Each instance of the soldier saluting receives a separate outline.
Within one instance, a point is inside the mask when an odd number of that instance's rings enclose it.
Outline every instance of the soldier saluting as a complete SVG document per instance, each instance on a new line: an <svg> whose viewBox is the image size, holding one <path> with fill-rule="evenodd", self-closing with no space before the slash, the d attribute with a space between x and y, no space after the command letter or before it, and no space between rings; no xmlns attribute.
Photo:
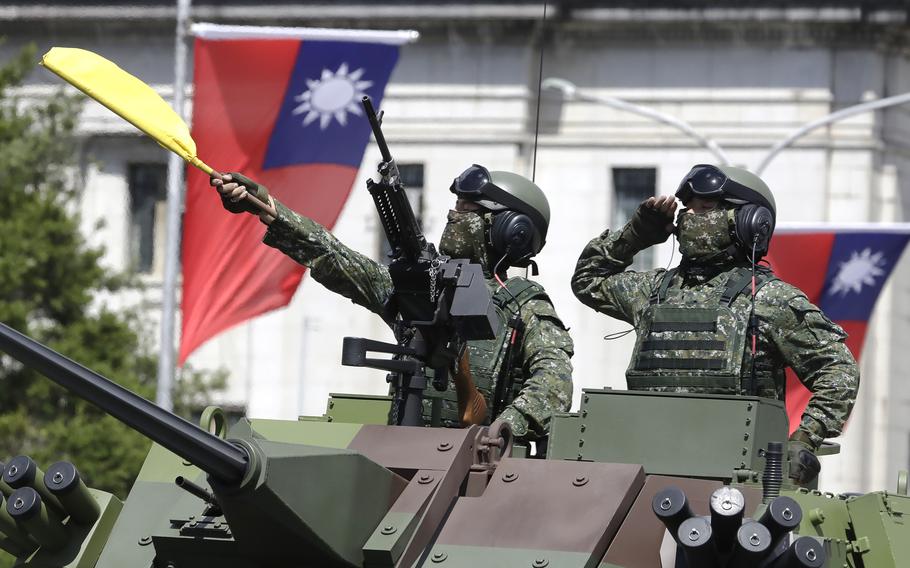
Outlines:
<svg viewBox="0 0 910 568"><path fill-rule="evenodd" d="M672 196L645 199L627 225L618 231L607 231L590 241L579 257L571 287L580 301L596 310L634 325L638 337L626 375L630 390L754 395L784 400L786 367L790 366L813 395L789 444L791 481L801 485L809 484L821 469L814 453L825 438L838 436L854 405L859 382L858 366L845 344L846 332L823 314L799 289L776 278L769 268L755 265L766 254L776 218L776 206L770 189L759 177L744 169L730 166L696 165L683 179L675 195L684 205L672 225L677 206ZM626 271L637 252L667 240L675 232L683 259L677 268L642 272Z"/></svg>

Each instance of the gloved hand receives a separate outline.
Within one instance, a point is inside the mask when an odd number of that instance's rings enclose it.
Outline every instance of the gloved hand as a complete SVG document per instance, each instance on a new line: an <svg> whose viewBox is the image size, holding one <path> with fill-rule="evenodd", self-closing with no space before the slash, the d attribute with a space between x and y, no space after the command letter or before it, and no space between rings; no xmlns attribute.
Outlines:
<svg viewBox="0 0 910 568"><path fill-rule="evenodd" d="M673 220L676 207L675 197L669 196L662 196L658 198L653 197L646 200L639 206L628 225L628 229L632 234L633 239L639 243L642 247L646 248L666 241L673 232Z"/></svg>
<svg viewBox="0 0 910 568"><path fill-rule="evenodd" d="M512 429L512 433L516 438L526 436L529 430L528 420L519 411L512 407L507 407L496 419L509 423Z"/></svg>
<svg viewBox="0 0 910 568"><path fill-rule="evenodd" d="M808 486L818 475L820 471L820 464L818 459L815 455L814 450L810 445L803 441L791 439L788 444L789 476L791 482L802 487Z"/></svg>
<svg viewBox="0 0 910 568"><path fill-rule="evenodd" d="M210 185L216 187L220 195L223 207L231 213L245 213L260 214L261 210L251 204L244 195L248 193L265 204L270 205L268 189L264 185L260 185L244 175L232 172L218 177L214 176L210 178Z"/></svg>

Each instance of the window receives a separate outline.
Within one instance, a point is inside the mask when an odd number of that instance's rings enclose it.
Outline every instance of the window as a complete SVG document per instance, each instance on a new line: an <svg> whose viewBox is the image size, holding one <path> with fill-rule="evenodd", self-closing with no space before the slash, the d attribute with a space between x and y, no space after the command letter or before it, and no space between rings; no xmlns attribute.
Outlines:
<svg viewBox="0 0 910 568"><path fill-rule="evenodd" d="M131 201L131 218L129 239L130 257L130 266L136 272L150 274L161 274L163 269L166 234L166 188L167 166L163 164L130 164L128 178Z"/></svg>
<svg viewBox="0 0 910 568"><path fill-rule="evenodd" d="M613 209L611 226L618 230L629 221L642 201L655 195L656 185L656 168L613 168L612 172L613 188ZM654 248L649 248L635 255L631 270L649 270L653 268L654 258Z"/></svg>
<svg viewBox="0 0 910 568"><path fill-rule="evenodd" d="M423 201L424 177L424 164L398 164L400 178L417 221L418 225L422 227ZM381 223L377 223L380 234L378 256L380 262L387 265L390 261L389 255L391 252L391 248L385 236Z"/></svg>

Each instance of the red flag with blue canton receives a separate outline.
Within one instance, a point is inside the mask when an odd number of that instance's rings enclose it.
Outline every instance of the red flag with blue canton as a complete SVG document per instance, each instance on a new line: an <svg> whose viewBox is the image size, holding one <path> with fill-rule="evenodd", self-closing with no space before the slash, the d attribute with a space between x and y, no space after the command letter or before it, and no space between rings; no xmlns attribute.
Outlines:
<svg viewBox="0 0 910 568"><path fill-rule="evenodd" d="M901 256L910 236L910 225L880 225L869 224L848 226L784 226L776 228L767 257L776 275L783 280L799 288L832 320L840 325L848 335L847 346L858 361L862 352L867 326L877 299L888 277ZM792 433L797 427L811 394L800 382L793 371L787 369L786 405Z"/></svg>
<svg viewBox="0 0 910 568"><path fill-rule="evenodd" d="M367 94L377 107L398 57L400 44L414 39L413 33L273 28L248 28L208 25L201 34L196 28L192 135L197 144L198 155L220 172L240 172L268 188L271 194L290 208L329 228L333 227L350 192L371 134L359 102ZM288 304L301 281L305 268L260 242L265 230L257 216L226 213L206 174L189 167L182 247L183 284L181 337L178 364L182 364L197 347L221 331L260 314Z"/></svg>

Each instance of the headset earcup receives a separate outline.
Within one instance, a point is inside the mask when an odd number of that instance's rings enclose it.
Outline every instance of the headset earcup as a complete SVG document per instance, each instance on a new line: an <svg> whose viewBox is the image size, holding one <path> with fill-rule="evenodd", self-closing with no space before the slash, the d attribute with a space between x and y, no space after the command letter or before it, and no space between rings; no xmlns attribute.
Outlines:
<svg viewBox="0 0 910 568"><path fill-rule="evenodd" d="M746 204L737 209L735 216L735 229L737 238L741 246L750 254L754 243L757 256L762 256L767 252L770 240L774 230L774 216L768 208L754 204Z"/></svg>
<svg viewBox="0 0 910 568"><path fill-rule="evenodd" d="M507 259L511 261L517 260L527 256L536 254L540 249L540 237L529 216L511 210L507 210L494 215L490 231L490 241L495 252L499 255L504 255L508 252Z"/></svg>

